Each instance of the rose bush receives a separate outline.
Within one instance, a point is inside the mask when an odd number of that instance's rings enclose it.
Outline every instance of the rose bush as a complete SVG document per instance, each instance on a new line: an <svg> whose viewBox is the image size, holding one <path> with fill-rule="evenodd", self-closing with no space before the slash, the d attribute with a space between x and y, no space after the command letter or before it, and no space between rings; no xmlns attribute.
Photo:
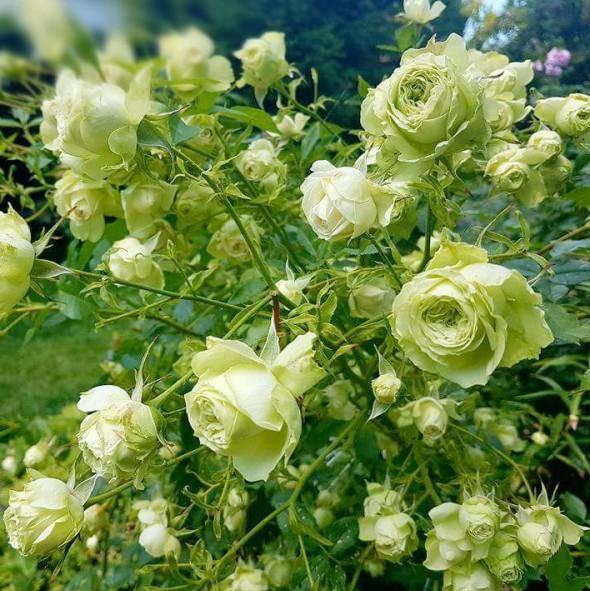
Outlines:
<svg viewBox="0 0 590 591"><path fill-rule="evenodd" d="M37 331L67 334L71 321L106 332L112 340L97 379L79 375L87 384L76 405L26 421L15 415L0 420L0 504L6 525L0 534L0 586L11 591L152 589L342 591L397 588L405 590L488 591L536 589L544 577L550 590L581 589L588 577L586 527L589 365L588 96L581 91L559 99L531 95L532 66L496 52L469 49L458 34L439 40L424 35L445 7L441 2L406 1L395 41L400 63L373 89L363 79L347 104L360 105L361 130L339 126L315 70L307 104L300 89L308 80L289 60L289 40L276 31L248 40L235 54L242 70L236 83L229 58L216 54L213 40L195 27L171 33L137 50L118 34L96 48L68 17L55 26L64 37L51 44L38 22L27 28L42 60L0 59L3 152L11 161L0 176L0 335L24 341L10 350L10 364L29 359Z"/></svg>

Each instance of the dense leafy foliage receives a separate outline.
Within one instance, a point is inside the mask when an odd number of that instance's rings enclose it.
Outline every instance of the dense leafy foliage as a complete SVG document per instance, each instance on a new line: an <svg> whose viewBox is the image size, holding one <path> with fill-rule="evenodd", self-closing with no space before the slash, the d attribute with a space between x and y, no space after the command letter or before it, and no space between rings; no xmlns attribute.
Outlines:
<svg viewBox="0 0 590 591"><path fill-rule="evenodd" d="M357 88L361 129L343 128L325 116L332 105L316 72L308 80L288 62L289 38L274 30L246 40L235 53L240 73L203 32L191 27L159 37L157 57L139 58L119 35L99 48L52 1L47 20L27 23L39 60L6 54L2 66L2 212L0 216L0 325L3 333L24 327L29 342L41 326L59 332L66 320L93 320L98 330L115 327L118 334L99 383L58 414L26 423L7 416L1 434L4 528L0 536L0 580L6 589L114 590L118 589L337 590L398 588L459 591L548 588L555 591L588 587L585 478L589 472L585 397L590 388L588 311L590 172L590 97L577 91L560 98L529 97L532 63L467 48L459 35L428 39L428 24L442 13L441 3L407 0L390 51L401 64L373 89L361 78Z"/></svg>

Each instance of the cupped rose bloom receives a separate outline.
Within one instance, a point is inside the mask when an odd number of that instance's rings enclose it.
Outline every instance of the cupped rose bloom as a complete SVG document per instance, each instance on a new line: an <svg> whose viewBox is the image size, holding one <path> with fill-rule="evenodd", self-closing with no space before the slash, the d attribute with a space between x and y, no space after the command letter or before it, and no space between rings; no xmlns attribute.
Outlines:
<svg viewBox="0 0 590 591"><path fill-rule="evenodd" d="M282 138L290 140L300 140L304 134L304 129L310 117L301 113L295 113L293 116L288 114L283 114L273 117L278 130L279 130L279 134Z"/></svg>
<svg viewBox="0 0 590 591"><path fill-rule="evenodd" d="M49 443L42 440L27 449L23 458L23 464L28 468L33 468L43 463L46 459L48 455L49 451Z"/></svg>
<svg viewBox="0 0 590 591"><path fill-rule="evenodd" d="M559 508L549 506L546 493L542 493L536 504L526 508L520 507L516 517L518 522L517 537L518 543L523 552L526 563L532 566L536 566L546 563L559 549L563 543L570 545L576 545L579 541L587 528L578 525L562 514Z"/></svg>
<svg viewBox="0 0 590 591"><path fill-rule="evenodd" d="M139 537L139 543L151 557L157 557L167 556L170 554L174 554L177 560L180 556L181 550L181 545L179 541L170 531L166 526L160 523L155 523L144 528Z"/></svg>
<svg viewBox="0 0 590 591"><path fill-rule="evenodd" d="M529 59L523 62L510 62L508 56L495 52L481 52L473 49L468 51L471 63L468 71L470 77L476 79L483 87L482 101L484 116L491 128L496 132L509 129L516 123L521 120L531 111L531 107L527 105L527 86L534 77L533 66Z"/></svg>
<svg viewBox="0 0 590 591"><path fill-rule="evenodd" d="M82 526L84 515L83 504L72 489L62 481L52 478L39 477L25 484L23 491L10 490L9 495L9 505L4 514L4 521L11 546L24 555L41 556L48 554L72 540L79 532Z"/></svg>
<svg viewBox="0 0 590 591"><path fill-rule="evenodd" d="M237 488L232 488L227 497L222 513L224 527L229 531L233 533L243 530L246 520L247 515L246 510L248 503L248 494L245 490Z"/></svg>
<svg viewBox="0 0 590 591"><path fill-rule="evenodd" d="M37 58L54 64L63 61L76 37L76 32L74 24L68 13L65 3L61 0L23 0L13 5L18 8L19 21L32 45Z"/></svg>
<svg viewBox="0 0 590 591"><path fill-rule="evenodd" d="M393 332L403 350L413 363L423 370L439 375L464 387L486 384L496 367L510 367L524 359L536 359L542 348L553 342L553 336L544 318L541 296L534 292L520 273L489 262L486 250L464 243L444 242L424 271L403 286L394 302L390 320Z"/></svg>
<svg viewBox="0 0 590 591"><path fill-rule="evenodd" d="M189 181L180 185L178 191L174 209L181 226L184 227L207 222L224 211L220 202L215 199L215 194L212 188L204 181L197 181L190 179Z"/></svg>
<svg viewBox="0 0 590 591"><path fill-rule="evenodd" d="M364 499L364 517L359 518L359 539L363 541L370 541L374 542L378 554L383 558L392 562L397 562L414 551L418 545L418 541L415 522L409 515L401 510L401 497L399 493L377 483L367 483L368 496Z"/></svg>
<svg viewBox="0 0 590 591"><path fill-rule="evenodd" d="M27 292L30 284L30 275L35 259L35 250L31 242L31 234L28 225L20 215L10 208L8 212L0 212L0 319L9 312L24 296Z"/></svg>
<svg viewBox="0 0 590 591"><path fill-rule="evenodd" d="M269 581L264 571L256 568L250 564L239 561L235 570L230 576L221 583L220 591L267 591L269 588Z"/></svg>
<svg viewBox="0 0 590 591"><path fill-rule="evenodd" d="M249 261L251 257L251 253L247 243L236 222L232 219L228 219L212 236L207 248L208 251L213 257L235 263L244 263ZM260 228L252 216L246 215L241 215L240 219L245 228L248 235L256 244L259 244L261 232Z"/></svg>
<svg viewBox="0 0 590 591"><path fill-rule="evenodd" d="M294 564L292 560L280 554L266 554L261 556L260 560L264 566L264 571L271 586L283 588L288 586L292 578L294 568Z"/></svg>
<svg viewBox="0 0 590 591"><path fill-rule="evenodd" d="M561 154L556 157L542 164L540 169L547 192L550 195L560 192L563 188L564 184L571 176L574 167L573 162Z"/></svg>
<svg viewBox="0 0 590 591"><path fill-rule="evenodd" d="M149 110L150 92L150 71L146 68L134 78L127 91L111 83L91 83L76 77L72 71L62 71L57 80L55 97L42 103L43 120L41 126L41 135L46 147L58 155L64 164L79 174L98 180L103 179L122 169L127 170L135 157L137 146L137 127Z"/></svg>
<svg viewBox="0 0 590 591"><path fill-rule="evenodd" d="M238 82L238 86L248 84L258 91L264 91L289 73L290 67L286 59L285 37L283 33L277 32L266 32L259 38L247 39L242 48L233 54L242 62L242 77Z"/></svg>
<svg viewBox="0 0 590 591"><path fill-rule="evenodd" d="M413 519L406 513L401 512L396 514L381 517L376 520L374 531L374 537L375 547L379 556L391 562L398 562L405 556L412 554L418 546L418 541L416 525Z"/></svg>
<svg viewBox="0 0 590 591"><path fill-rule="evenodd" d="M249 147L238 155L235 161L236 166L244 178L250 181L258 182L269 188L273 188L284 178L285 172L285 165L279 160L277 151L271 142L265 139L258 139L251 143Z"/></svg>
<svg viewBox="0 0 590 591"><path fill-rule="evenodd" d="M475 141L484 141L488 134L480 98L482 85L467 75L469 59L464 40L453 33L444 44L436 42L432 39L424 49L407 51L403 54L400 65L391 76L369 91L361 106L361 124L369 134L387 139L381 150L389 151L399 165L404 167L404 173L408 178L416 177L431 168L437 158L464 150Z"/></svg>
<svg viewBox="0 0 590 591"><path fill-rule="evenodd" d="M490 547L485 561L491 573L495 576L502 582L508 584L514 584L519 582L524 574L525 568L520 552L516 537L512 532L506 531L500 531L495 535Z"/></svg>
<svg viewBox="0 0 590 591"><path fill-rule="evenodd" d="M560 135L554 131L546 129L541 129L530 136L527 142L527 150L536 152L535 158L540 163L544 162L556 156L561 153L563 147L563 143Z"/></svg>
<svg viewBox="0 0 590 591"><path fill-rule="evenodd" d="M219 454L231 457L235 467L247 481L266 480L281 458L288 459L298 442L301 431L301 416L296 399L319 381L326 373L313 361L313 344L316 337L312 332L298 337L273 359L263 359L243 342L208 337L207 350L196 354L193 359L192 367L199 379L193 390L185 396L186 408L190 424L201 443Z"/></svg>
<svg viewBox="0 0 590 591"><path fill-rule="evenodd" d="M536 105L535 110L535 114L541 121L561 134L567 136L572 136L577 137L590 131L590 96L579 93L575 93L565 97L556 97L539 100Z"/></svg>
<svg viewBox="0 0 590 591"><path fill-rule="evenodd" d="M160 38L159 42L160 54L165 60L167 76L173 84L174 91L184 100L193 100L204 92L213 93L223 92L229 88L234 80L234 74L229 60L223 56L213 55L214 49L213 41L205 34L196 28L192 27L184 31L167 34Z"/></svg>
<svg viewBox="0 0 590 591"><path fill-rule="evenodd" d="M126 189L121 192L121 200L128 231L134 236L144 239L152 235L155 229L155 222L163 217L171 208L177 188L173 185L146 176L137 178Z"/></svg>
<svg viewBox="0 0 590 591"><path fill-rule="evenodd" d="M535 167L539 162L539 158L543 158L543 154L538 149L526 147L527 148L511 148L501 151L490 158L485 169L485 175L489 177L497 191L511 193L521 202L528 207L537 207L548 195L543 177L539 169Z"/></svg>
<svg viewBox="0 0 590 591"><path fill-rule="evenodd" d="M448 425L449 417L457 418L456 411L456 402L450 399L440 399L432 397L423 397L419 399L411 402L401 411L410 412L415 426L423 436L425 441L431 443L442 437L445 433Z"/></svg>
<svg viewBox="0 0 590 591"><path fill-rule="evenodd" d="M430 6L430 0L404 0L403 7L404 11L401 15L407 20L419 24L426 24L439 17L446 7L444 3L439 0L437 0Z"/></svg>
<svg viewBox="0 0 590 591"><path fill-rule="evenodd" d="M85 462L93 472L108 480L124 478L134 478L136 485L140 485L142 478L149 466L149 460L158 447L158 435L154 411L149 406L131 398L124 389L115 386L106 385L96 387L82 394L77 405L79 410L90 414L82 421L77 438Z"/></svg>
<svg viewBox="0 0 590 591"><path fill-rule="evenodd" d="M157 244L157 236L144 243L132 237L125 238L114 243L107 256L107 266L115 279L139 284L158 289L164 288L164 275L159 265L154 259L152 254Z"/></svg>
<svg viewBox="0 0 590 591"><path fill-rule="evenodd" d="M301 189L303 194L302 207L306 219L318 237L324 240L336 240L356 237L367 231L375 222L378 215L377 205L374 198L372 183L367 179L364 171L356 167L335 167L327 161L316 161L311 168L312 173L302 182Z"/></svg>
<svg viewBox="0 0 590 591"><path fill-rule="evenodd" d="M501 591L502 587L500 583L489 571L482 562L466 565L465 569L446 571L444 574L442 591Z"/></svg>
<svg viewBox="0 0 590 591"><path fill-rule="evenodd" d="M55 185L56 190L53 197L59 215L64 216L69 220L70 229L74 237L84 241L97 242L103 235L105 228L105 216L122 217L122 212L119 195L115 188L101 180L93 180L80 176L72 171L67 171L64 175Z"/></svg>
<svg viewBox="0 0 590 591"><path fill-rule="evenodd" d="M396 294L395 291L383 277L375 280L357 285L352 288L348 300L348 304L351 317L370 319L385 315L389 313Z"/></svg>

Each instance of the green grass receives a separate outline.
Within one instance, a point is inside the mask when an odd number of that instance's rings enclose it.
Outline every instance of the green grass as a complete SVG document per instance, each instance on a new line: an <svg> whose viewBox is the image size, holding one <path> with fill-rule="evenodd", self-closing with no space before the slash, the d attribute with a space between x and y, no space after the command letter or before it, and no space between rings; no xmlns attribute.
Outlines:
<svg viewBox="0 0 590 591"><path fill-rule="evenodd" d="M93 328L83 323L69 321L56 326L38 331L29 343L23 346L24 334L19 331L0 338L0 418L8 419L44 416L57 413L66 404L77 401L79 393L97 384L102 372L100 365L109 347L110 336L107 331L96 334Z"/></svg>

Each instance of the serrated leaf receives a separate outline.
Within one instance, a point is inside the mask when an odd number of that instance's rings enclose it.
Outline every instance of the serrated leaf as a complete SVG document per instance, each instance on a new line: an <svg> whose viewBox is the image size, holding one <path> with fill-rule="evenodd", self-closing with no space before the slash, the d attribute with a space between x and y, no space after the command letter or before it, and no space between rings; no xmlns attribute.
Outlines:
<svg viewBox="0 0 590 591"><path fill-rule="evenodd" d="M590 340L590 322L583 323L567 312L565 308L557 304L549 303L545 303L544 307L546 314L545 318L556 340L564 344L578 344L582 341Z"/></svg>

